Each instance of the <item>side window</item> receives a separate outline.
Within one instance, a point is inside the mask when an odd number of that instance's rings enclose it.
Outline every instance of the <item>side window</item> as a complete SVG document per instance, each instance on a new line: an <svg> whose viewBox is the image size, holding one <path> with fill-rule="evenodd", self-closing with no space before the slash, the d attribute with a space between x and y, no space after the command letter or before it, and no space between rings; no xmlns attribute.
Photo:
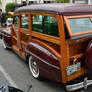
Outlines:
<svg viewBox="0 0 92 92"><path fill-rule="evenodd" d="M14 20L13 22L15 26L18 26L18 16L16 16L15 15Z"/></svg>
<svg viewBox="0 0 92 92"><path fill-rule="evenodd" d="M28 15L21 15L21 28L29 29L27 28L29 28L29 24Z"/></svg>
<svg viewBox="0 0 92 92"><path fill-rule="evenodd" d="M43 33L43 16L41 15L32 15L32 30L38 32Z"/></svg>
<svg viewBox="0 0 92 92"><path fill-rule="evenodd" d="M49 35L57 37L59 36L58 33L58 25L57 20L53 17L48 16L36 15L32 15L32 30L38 32Z"/></svg>
<svg viewBox="0 0 92 92"><path fill-rule="evenodd" d="M58 25L57 20L53 17L48 16L44 16L44 30L45 34L48 34L49 35L58 37L59 36L58 31Z"/></svg>

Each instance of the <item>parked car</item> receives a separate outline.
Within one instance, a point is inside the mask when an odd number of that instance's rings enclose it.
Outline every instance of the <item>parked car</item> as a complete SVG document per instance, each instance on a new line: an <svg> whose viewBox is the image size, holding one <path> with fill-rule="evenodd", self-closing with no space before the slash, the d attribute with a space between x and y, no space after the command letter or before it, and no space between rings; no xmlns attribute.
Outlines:
<svg viewBox="0 0 92 92"><path fill-rule="evenodd" d="M67 83L79 77L84 75L90 71L92 70L92 40L91 42L92 36L92 6L90 5L86 5L66 4L42 4L40 5L30 5L19 8L15 10L13 17L13 21L11 29L9 30L6 29L2 30L2 40L4 48L10 48L12 49L25 60L29 63L29 66L32 76L38 79L42 76L43 76L49 79L54 80L58 82ZM92 80L87 80L87 78L84 78L84 82L79 83L72 85L67 85L66 88L69 91L75 90L83 87L86 89L88 85L92 84Z"/></svg>

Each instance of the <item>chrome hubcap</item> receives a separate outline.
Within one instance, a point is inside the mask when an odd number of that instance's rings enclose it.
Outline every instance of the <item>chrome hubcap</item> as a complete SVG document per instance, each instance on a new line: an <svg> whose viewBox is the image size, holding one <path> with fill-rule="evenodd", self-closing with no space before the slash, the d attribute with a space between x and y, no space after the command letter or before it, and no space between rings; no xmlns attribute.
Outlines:
<svg viewBox="0 0 92 92"><path fill-rule="evenodd" d="M38 78L39 76L39 71L36 61L35 62L31 56L29 58L29 67L32 74L35 78Z"/></svg>
<svg viewBox="0 0 92 92"><path fill-rule="evenodd" d="M38 72L38 68L36 63L33 59L31 62L31 66L34 73L37 74Z"/></svg>

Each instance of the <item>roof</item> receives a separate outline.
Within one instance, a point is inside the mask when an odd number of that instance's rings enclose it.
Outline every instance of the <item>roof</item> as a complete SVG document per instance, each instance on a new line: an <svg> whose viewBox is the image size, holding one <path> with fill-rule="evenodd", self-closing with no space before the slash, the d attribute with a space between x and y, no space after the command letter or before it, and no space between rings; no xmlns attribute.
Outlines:
<svg viewBox="0 0 92 92"><path fill-rule="evenodd" d="M92 13L92 5L82 4L69 4L59 3L55 3L53 4L44 4L30 5L21 7L15 10L15 13L24 12L46 12L58 14L67 15L82 14L88 14Z"/></svg>

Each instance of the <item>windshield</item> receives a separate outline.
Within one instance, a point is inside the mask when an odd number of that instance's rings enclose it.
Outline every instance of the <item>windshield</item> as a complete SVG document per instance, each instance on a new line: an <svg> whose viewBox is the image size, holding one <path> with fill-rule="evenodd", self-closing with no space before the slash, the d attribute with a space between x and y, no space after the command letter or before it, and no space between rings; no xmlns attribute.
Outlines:
<svg viewBox="0 0 92 92"><path fill-rule="evenodd" d="M73 33L78 33L87 31L91 31L92 29L92 23L90 19L91 18L76 18L74 19L68 19L72 32Z"/></svg>

